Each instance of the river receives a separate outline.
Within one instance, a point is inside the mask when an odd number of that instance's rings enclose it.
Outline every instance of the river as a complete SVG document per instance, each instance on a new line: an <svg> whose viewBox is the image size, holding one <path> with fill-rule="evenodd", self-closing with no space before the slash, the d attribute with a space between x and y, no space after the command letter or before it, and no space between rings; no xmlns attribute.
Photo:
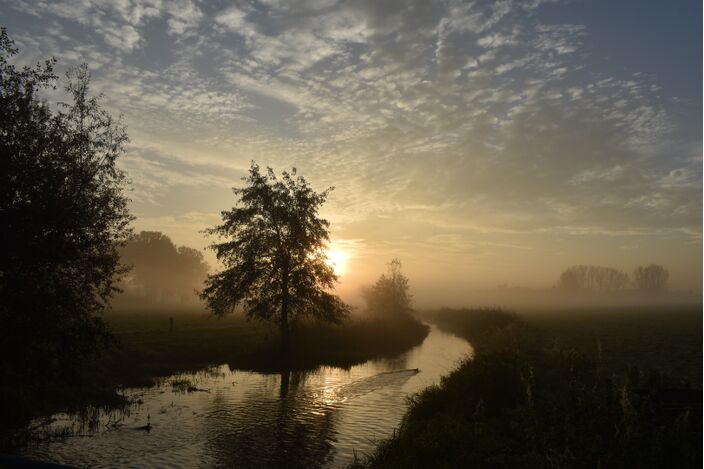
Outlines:
<svg viewBox="0 0 704 469"><path fill-rule="evenodd" d="M431 326L430 333L422 344L392 359L372 360L350 368L321 367L313 371L264 374L231 369L226 364L200 373L178 374L163 380L157 387L126 389L125 394L137 402L122 412L97 412L92 415L56 415L50 429L52 433L63 433L71 436L51 438L24 448L23 456L81 467L162 467L183 468L206 467L343 467L373 450L376 442L392 435L407 408L409 396L438 382L472 352L471 346L465 341Z"/></svg>

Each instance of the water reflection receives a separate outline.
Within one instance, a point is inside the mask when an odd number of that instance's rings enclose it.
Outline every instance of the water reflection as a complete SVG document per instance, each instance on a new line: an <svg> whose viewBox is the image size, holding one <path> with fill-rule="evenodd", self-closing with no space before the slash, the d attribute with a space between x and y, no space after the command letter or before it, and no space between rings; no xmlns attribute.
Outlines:
<svg viewBox="0 0 704 469"><path fill-rule="evenodd" d="M105 428L108 414L92 419L100 422L91 438L68 438L55 440L27 448L26 455L79 466L108 467L130 466L137 467L345 467L357 455L370 451L378 439L388 437L399 422L406 408L407 396L439 381L440 376L448 373L472 349L463 341L433 329L423 344L392 360L375 360L347 369L323 367L308 373L285 370L277 374L262 374L231 370L225 365L212 372L174 376L159 387L130 390L129 394L142 400L117 424ZM145 424L148 414L153 428L147 433L136 429Z"/></svg>
<svg viewBox="0 0 704 469"><path fill-rule="evenodd" d="M269 375L266 380L269 388L272 377L278 379L278 395L272 393L265 397L256 389L247 390L241 397L225 392L219 391L206 411L203 426L206 442L205 451L212 459L212 467L320 467L328 463L333 447L330 437L335 434L334 408L315 409L305 391L306 373L284 371L277 375Z"/></svg>

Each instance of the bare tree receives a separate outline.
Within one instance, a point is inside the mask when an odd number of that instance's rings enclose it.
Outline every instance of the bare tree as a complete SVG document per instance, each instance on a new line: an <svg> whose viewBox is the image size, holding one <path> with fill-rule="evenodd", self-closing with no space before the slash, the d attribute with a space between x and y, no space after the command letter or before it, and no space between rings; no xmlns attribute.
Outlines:
<svg viewBox="0 0 704 469"><path fill-rule="evenodd" d="M647 266L640 266L634 270L633 277L633 282L636 289L645 292L662 292L667 290L668 284L669 272L661 265L651 264Z"/></svg>
<svg viewBox="0 0 704 469"><path fill-rule="evenodd" d="M627 288L629 283L628 275L624 272L614 268L589 265L577 265L567 269L562 273L558 282L558 288L570 291L580 291L611 292L623 290Z"/></svg>

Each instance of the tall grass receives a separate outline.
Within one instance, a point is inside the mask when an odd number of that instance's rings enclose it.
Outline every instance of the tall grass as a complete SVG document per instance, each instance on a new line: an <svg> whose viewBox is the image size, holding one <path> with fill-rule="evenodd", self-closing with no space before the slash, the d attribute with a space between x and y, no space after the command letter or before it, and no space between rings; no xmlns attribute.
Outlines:
<svg viewBox="0 0 704 469"><path fill-rule="evenodd" d="M373 454L355 463L352 467L531 467L701 467L701 391L664 389L658 375L633 369L629 373L614 375L604 367L599 357L559 349L541 333L523 323L517 316L498 310L443 310L433 315L439 326L469 339L475 347L475 358L465 362L437 386L429 388L412 398L408 412L394 437L381 443Z"/></svg>

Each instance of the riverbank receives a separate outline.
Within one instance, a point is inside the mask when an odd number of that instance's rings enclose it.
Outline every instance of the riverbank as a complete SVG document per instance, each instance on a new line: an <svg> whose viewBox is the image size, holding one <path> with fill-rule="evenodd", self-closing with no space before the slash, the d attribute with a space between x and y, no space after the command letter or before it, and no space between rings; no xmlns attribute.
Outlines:
<svg viewBox="0 0 704 469"><path fill-rule="evenodd" d="M347 368L370 359L393 356L423 342L429 328L410 316L394 318L355 317L338 326L316 323L294 324L292 328L292 341L290 354L286 358L286 363L282 363L278 330L273 324L245 320L239 316L217 319L206 314L184 313L174 315L133 313L108 317L109 322L120 342L120 347L106 360L104 368L109 371L112 380L124 387L153 385L155 379L179 372L198 370L212 365L227 364L234 369L262 372L281 372L283 366L290 371L306 371L323 365ZM169 325L173 317L173 331Z"/></svg>
<svg viewBox="0 0 704 469"><path fill-rule="evenodd" d="M428 333L428 327L410 316L393 318L355 317L340 325L298 324L293 326L291 351L284 365L281 360L278 332L275 327L265 323L249 321L239 316L216 319L201 311L134 311L111 313L106 319L118 340L118 346L89 367L79 381L67 386L4 393L15 398L2 403L5 429L0 429L0 434L9 435L30 419L63 411L79 411L87 405L109 408L127 404L119 392L120 388L150 386L161 379L180 372L196 371L210 366L226 364L235 369L263 372L304 371L326 365L347 368L370 359L395 356L423 342ZM6 436L1 444L6 448L13 446Z"/></svg>
<svg viewBox="0 0 704 469"><path fill-rule="evenodd" d="M443 310L427 316L441 328L469 340L475 348L475 358L465 362L438 386L429 388L414 397L396 435L379 445L373 454L356 463L355 467L698 467L701 456L701 394L700 382L688 388L666 373L639 368L650 354L658 352L643 331L639 316L592 316L590 323L602 333L601 342L579 319L532 316L521 317L499 310ZM664 323L690 321L689 337L699 335L701 330L701 310L694 309ZM631 357L632 367L622 372L623 358L612 360L604 357L604 348L599 342L608 344L609 352ZM678 363L680 355L660 349L661 363L671 360L674 373L681 367L695 367ZM652 320L653 328L650 332L665 341L668 330ZM701 348L688 352L697 356L694 360L701 369ZM585 336L592 340L593 348L583 346ZM691 339L683 347L692 348L699 341ZM681 327L673 326L670 331L682 331ZM630 323L637 333L625 328ZM619 351L619 335L623 346ZM628 338L641 337L637 342Z"/></svg>
<svg viewBox="0 0 704 469"><path fill-rule="evenodd" d="M128 413L115 412L98 415L90 426L71 417L60 418L46 429L45 435L60 435L63 429L78 429L83 438L51 438L23 449L20 453L29 458L68 464L78 467L278 467L312 469L330 467L343 467L353 461L354 455L371 451L376 440L390 436L398 425L407 408L407 397L439 381L451 365L473 350L464 339L443 332L433 326L423 343L409 351L389 359L373 359L347 369L325 366L311 372L265 373L231 370L226 366L171 377L155 387L130 389L128 394L140 404L131 406ZM135 430L146 424L151 414L151 430L148 434Z"/></svg>

